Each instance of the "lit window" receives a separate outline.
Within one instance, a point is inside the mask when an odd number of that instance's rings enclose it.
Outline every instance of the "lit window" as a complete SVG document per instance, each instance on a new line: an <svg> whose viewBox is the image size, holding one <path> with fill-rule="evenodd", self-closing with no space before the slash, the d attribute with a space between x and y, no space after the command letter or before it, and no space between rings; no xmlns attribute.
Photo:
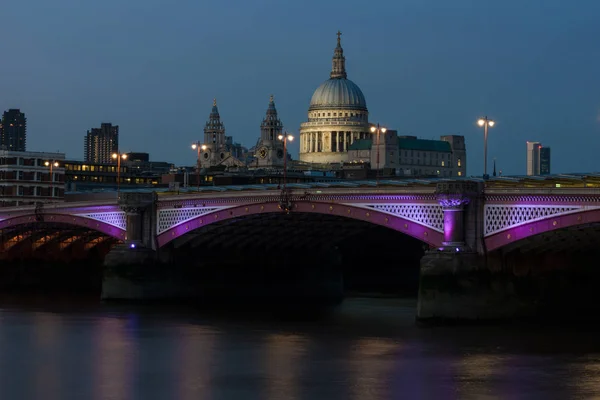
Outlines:
<svg viewBox="0 0 600 400"><path fill-rule="evenodd" d="M460 167L461 167L461 161L462 160L458 159L457 166Z"/></svg>
<svg viewBox="0 0 600 400"><path fill-rule="evenodd" d="M441 166L444 167L445 165L445 163L442 159L441 164Z"/></svg>
<svg viewBox="0 0 600 400"><path fill-rule="evenodd" d="M460 171L458 171L458 176L462 176L462 172Z"/></svg>

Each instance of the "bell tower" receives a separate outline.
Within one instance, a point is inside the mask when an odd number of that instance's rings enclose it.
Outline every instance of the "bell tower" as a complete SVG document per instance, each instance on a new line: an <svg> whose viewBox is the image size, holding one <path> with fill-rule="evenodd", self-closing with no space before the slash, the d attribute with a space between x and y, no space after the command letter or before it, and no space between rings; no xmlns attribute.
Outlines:
<svg viewBox="0 0 600 400"><path fill-rule="evenodd" d="M269 168L283 166L283 142L277 138L283 131L283 125L278 116L274 101L273 95L271 95L265 117L260 125L261 135L258 143L256 147L255 157L257 161L256 166L260 168Z"/></svg>
<svg viewBox="0 0 600 400"><path fill-rule="evenodd" d="M213 101L213 106L210 114L209 119L206 123L204 130L204 143L215 151L220 150L225 144L225 129L223 124L220 119L220 115L217 106L216 98Z"/></svg>

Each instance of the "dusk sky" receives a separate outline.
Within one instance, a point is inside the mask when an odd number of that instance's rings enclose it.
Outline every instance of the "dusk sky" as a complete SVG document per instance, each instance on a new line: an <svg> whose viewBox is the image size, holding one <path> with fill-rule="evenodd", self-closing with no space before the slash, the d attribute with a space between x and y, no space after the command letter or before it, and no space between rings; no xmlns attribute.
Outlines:
<svg viewBox="0 0 600 400"><path fill-rule="evenodd" d="M493 157L505 174L525 174L526 140L536 140L552 148L552 173L600 171L597 159L600 140L600 0L528 0L478 1L474 0L322 1L228 0L214 1L192 0L21 0L3 2L0 27L0 109L21 108L28 118L27 149L33 151L62 151L71 159L83 159L83 139L87 130L108 121L120 126L121 151L148 151L152 160L194 166L196 154L190 148L191 142L200 139L215 96L227 134L249 148L257 142L270 94L274 94L278 112L287 130L297 134L314 90L329 77L337 29L341 30L348 75L365 93L371 121L399 131L430 140L444 134L466 135L469 176L483 173L483 131L476 124L477 117L487 115L498 123L490 132L488 151L491 169ZM298 145L289 146L292 157L298 159Z"/></svg>

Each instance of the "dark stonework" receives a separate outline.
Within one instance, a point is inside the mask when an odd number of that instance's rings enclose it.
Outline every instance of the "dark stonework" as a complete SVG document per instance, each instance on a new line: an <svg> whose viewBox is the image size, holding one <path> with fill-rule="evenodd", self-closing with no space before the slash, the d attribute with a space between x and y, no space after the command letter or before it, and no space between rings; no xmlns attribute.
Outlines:
<svg viewBox="0 0 600 400"><path fill-rule="evenodd" d="M520 294L518 289L519 281L513 274L502 271L491 271L486 264L486 257L472 252L430 251L421 259L421 265L417 315L418 320L485 320L527 317L535 315L535 302Z"/></svg>

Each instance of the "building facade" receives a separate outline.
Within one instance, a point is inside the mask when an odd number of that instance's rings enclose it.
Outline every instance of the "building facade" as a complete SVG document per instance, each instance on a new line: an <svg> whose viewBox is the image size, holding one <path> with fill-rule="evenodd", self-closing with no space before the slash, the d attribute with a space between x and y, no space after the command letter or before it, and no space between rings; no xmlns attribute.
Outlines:
<svg viewBox="0 0 600 400"><path fill-rule="evenodd" d="M114 191L118 188L123 189L128 189L158 187L161 183L161 176L169 171L172 165L167 163L133 160L134 161L127 160L119 165L113 162L109 163L91 163L83 161L69 160L64 160L64 179L66 191L70 192L93 191Z"/></svg>
<svg viewBox="0 0 600 400"><path fill-rule="evenodd" d="M396 131L388 130L384 133L380 133L379 144L379 152L376 137L373 145L373 139L364 139L355 141L349 148L348 157L349 163L360 164L370 163L370 169L384 170L384 175L389 176L391 175L409 177L466 177L466 148L463 136L455 135L440 136L440 140L430 140L420 139L415 136L398 136Z"/></svg>
<svg viewBox="0 0 600 400"><path fill-rule="evenodd" d="M551 148L542 146L540 150L540 175L549 175L551 172Z"/></svg>
<svg viewBox="0 0 600 400"><path fill-rule="evenodd" d="M278 116L274 101L274 97L271 95L265 117L260 126L260 137L254 152L254 160L251 166L258 168L277 168L283 166L284 158L284 146L283 141L278 138L283 134L283 125Z"/></svg>
<svg viewBox="0 0 600 400"><path fill-rule="evenodd" d="M550 157L551 152L549 147L543 147L540 142L533 142L527 141L527 175L530 176L542 175L546 175L550 174L550 166L551 162Z"/></svg>
<svg viewBox="0 0 600 400"><path fill-rule="evenodd" d="M33 152L20 152L4 150L0 150L0 207L7 207L60 201L64 198L64 163L65 155L61 153Z"/></svg>
<svg viewBox="0 0 600 400"><path fill-rule="evenodd" d="M337 43L332 61L332 68L329 79L319 86L312 96L308 112L308 121L301 124L300 131L300 148L299 157L300 161L312 163L342 163L348 161L348 148L357 140L372 138L368 121L368 111L365 98L361 90L355 83L348 79L345 66L345 59L341 45L340 31L338 32Z"/></svg>
<svg viewBox="0 0 600 400"><path fill-rule="evenodd" d="M101 127L88 130L84 140L84 160L89 163L111 163L115 162L111 154L118 152L119 146L119 126L114 126L110 123L101 123Z"/></svg>
<svg viewBox="0 0 600 400"><path fill-rule="evenodd" d="M228 145L228 142L233 143L233 139L229 140L225 135L225 126L221 120L216 100L214 98L212 109L204 128L204 142L201 148L199 164L201 168L208 168L220 166L227 167L239 167L246 165L233 155L231 146Z"/></svg>
<svg viewBox="0 0 600 400"><path fill-rule="evenodd" d="M0 149L11 151L17 151L22 152L26 151L26 119L25 114L18 109L9 109L3 113L2 119L0 125Z"/></svg>

